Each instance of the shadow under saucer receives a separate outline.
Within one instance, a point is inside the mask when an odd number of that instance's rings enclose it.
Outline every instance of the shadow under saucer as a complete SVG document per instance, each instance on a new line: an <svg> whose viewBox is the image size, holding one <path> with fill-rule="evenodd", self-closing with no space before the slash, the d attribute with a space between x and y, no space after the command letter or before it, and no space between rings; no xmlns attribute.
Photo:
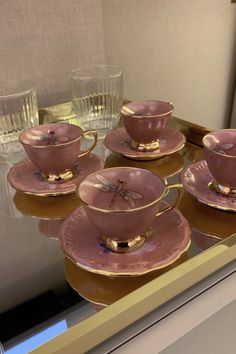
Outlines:
<svg viewBox="0 0 236 354"><path fill-rule="evenodd" d="M47 220L54 219L63 219L69 215L73 211L78 207L81 206L81 202L76 194L71 194L63 196L53 197L42 197L24 194L23 192L16 191L15 195L13 200L16 207L22 214L29 216L36 217Z"/></svg>
<svg viewBox="0 0 236 354"><path fill-rule="evenodd" d="M79 267L71 260L66 256L64 260L64 267L66 278L71 287L83 298L94 304L106 306L111 304L116 301L150 281L189 259L186 251L180 258L170 265L162 269L140 276L114 277L108 277L103 275L92 273Z"/></svg>
<svg viewBox="0 0 236 354"><path fill-rule="evenodd" d="M190 225L201 232L212 235L218 236L219 238L224 239L234 234L236 230L236 218L235 213L221 210L208 206L200 202L189 194L185 193L182 198L178 206L178 208L186 218Z"/></svg>
<svg viewBox="0 0 236 354"><path fill-rule="evenodd" d="M177 152L170 155L165 156L157 160L147 161L140 161L132 160L119 154L115 153L111 153L105 162L105 168L125 166L132 167L141 168L149 170L154 173L157 174L163 178L171 177L179 172L183 169L184 159L180 154L181 153Z"/></svg>

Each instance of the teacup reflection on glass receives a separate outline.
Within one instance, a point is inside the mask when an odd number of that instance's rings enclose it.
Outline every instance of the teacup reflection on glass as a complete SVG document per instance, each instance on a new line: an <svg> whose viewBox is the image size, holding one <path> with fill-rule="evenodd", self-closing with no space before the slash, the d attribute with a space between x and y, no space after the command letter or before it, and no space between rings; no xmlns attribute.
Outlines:
<svg viewBox="0 0 236 354"><path fill-rule="evenodd" d="M78 126L65 123L54 123L50 124L45 124L32 128L26 130L20 134L19 140L22 143L30 161L42 172L42 177L46 179L49 182L56 183L66 181L73 178L76 168L76 164L78 159L90 153L95 148L97 141L97 134L95 130L84 131ZM80 151L81 138L89 135L93 135L94 141L91 147L84 151Z"/></svg>
<svg viewBox="0 0 236 354"><path fill-rule="evenodd" d="M204 136L203 140L204 148L204 152L208 167L214 179L209 186L219 193L228 196L232 196L236 197L236 133L236 129L223 129L221 130L214 131Z"/></svg>
<svg viewBox="0 0 236 354"><path fill-rule="evenodd" d="M147 170L129 167L115 167L98 171L86 177L80 185L78 190L79 196L84 205L87 216L98 232L102 243L108 248L116 252L126 252L142 246L147 238L151 237L151 226L155 218L159 215L170 210L176 206L181 195L182 186L178 184L172 185L165 185L164 181L158 176ZM167 190L172 188L176 188L178 192L178 196L174 202L167 206L160 206L161 201L165 195Z"/></svg>
<svg viewBox="0 0 236 354"><path fill-rule="evenodd" d="M160 145L159 140L163 130L167 125L172 112L173 112L173 105L170 103L161 101L153 100L142 101L132 102L125 105L121 108L121 113L123 117L124 126L128 134L132 140L131 144L133 148L139 151L151 151L159 149Z"/></svg>

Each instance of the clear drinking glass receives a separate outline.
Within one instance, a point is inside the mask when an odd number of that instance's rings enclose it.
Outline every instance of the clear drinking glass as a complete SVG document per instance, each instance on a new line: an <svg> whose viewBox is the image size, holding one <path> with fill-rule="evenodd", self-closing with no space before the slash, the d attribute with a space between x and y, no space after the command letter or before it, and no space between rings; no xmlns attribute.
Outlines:
<svg viewBox="0 0 236 354"><path fill-rule="evenodd" d="M114 65L94 65L73 70L69 76L72 92L73 106L74 112L78 117L80 125L84 129L96 129L100 138L105 136L107 131L116 127L120 117L120 109L122 105L123 97L123 71L121 67Z"/></svg>
<svg viewBox="0 0 236 354"><path fill-rule="evenodd" d="M39 125L38 111L36 95L36 89L31 82L21 81L10 81L6 82L0 83L0 155L6 155L16 153L22 151L22 147L18 140L19 134L24 130L35 125Z"/></svg>

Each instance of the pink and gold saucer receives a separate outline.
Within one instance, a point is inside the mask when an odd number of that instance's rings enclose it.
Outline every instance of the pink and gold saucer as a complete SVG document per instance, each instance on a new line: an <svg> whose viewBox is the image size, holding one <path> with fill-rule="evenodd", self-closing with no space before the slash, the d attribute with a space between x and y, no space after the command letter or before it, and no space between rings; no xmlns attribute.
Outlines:
<svg viewBox="0 0 236 354"><path fill-rule="evenodd" d="M236 197L230 197L221 195L213 190L209 187L209 183L214 180L208 168L206 160L202 160L191 165L185 170L181 173L181 178L185 191L189 193L193 196L200 202L212 207L223 210L236 212Z"/></svg>
<svg viewBox="0 0 236 354"><path fill-rule="evenodd" d="M91 224L87 216L83 207L79 207L65 220L61 227L60 234L60 242L63 252L80 267L90 272L108 276L136 276L144 274L166 267L178 259L190 246L190 231L188 223L181 213L176 208L157 217L151 226L153 232L151 237L138 249L125 253L117 253L109 250L99 243L99 237L98 233ZM167 203L163 202L164 206Z"/></svg>
<svg viewBox="0 0 236 354"><path fill-rule="evenodd" d="M126 131L124 127L113 130L107 134L104 140L104 144L107 148L113 152L120 154L131 159L138 160L154 160L173 153L178 151L185 145L186 139L184 135L178 130L173 128L167 127L163 129L162 134L159 140L160 142L160 148L156 150L143 152L134 150L131 145L131 139Z"/></svg>
<svg viewBox="0 0 236 354"><path fill-rule="evenodd" d="M10 184L13 188L24 193L39 196L59 196L69 194L75 192L77 187L84 178L88 175L104 167L104 160L95 154L91 153L90 155L83 157L79 159L79 163L74 168L74 173L75 177L68 181L61 183L50 183L43 179L40 172L27 158L16 163L10 170L7 177Z"/></svg>

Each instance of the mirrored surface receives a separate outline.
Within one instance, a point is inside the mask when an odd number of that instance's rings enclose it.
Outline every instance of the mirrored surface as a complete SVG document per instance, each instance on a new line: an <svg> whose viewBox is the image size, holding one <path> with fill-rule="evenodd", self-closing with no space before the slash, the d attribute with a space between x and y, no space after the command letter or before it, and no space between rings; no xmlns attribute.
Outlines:
<svg viewBox="0 0 236 354"><path fill-rule="evenodd" d="M20 191L16 191L8 184L7 177L8 171L16 162L25 156L17 155L8 160L1 160L0 171L1 192L0 197L1 208L0 217L1 228L0 235L1 262L0 283L0 320L1 334L0 341L7 346L28 331L39 327L44 328L46 321L69 312L76 313L73 324L78 322L109 305L148 282L191 258L233 234L235 230L236 222L234 213L215 209L199 202L189 194L185 193L180 202L178 208L189 222L191 230L191 244L187 251L170 264L163 268L140 276L130 277L111 277L92 273L79 267L72 260L65 256L60 246L60 227L63 222L76 208L81 207L81 203L76 194L72 194L56 197L42 197L24 194ZM124 166L130 166L148 169L162 177L166 183L175 183L180 182L182 173L188 165L204 159L203 149L200 144L204 129L200 132L193 126L181 125L180 121L173 119L172 126L186 134L188 142L181 150L170 155L151 161L138 161L132 160L118 154L109 152L101 141L95 152L105 160L105 167ZM173 201L174 195L171 191L165 198L167 202Z"/></svg>

